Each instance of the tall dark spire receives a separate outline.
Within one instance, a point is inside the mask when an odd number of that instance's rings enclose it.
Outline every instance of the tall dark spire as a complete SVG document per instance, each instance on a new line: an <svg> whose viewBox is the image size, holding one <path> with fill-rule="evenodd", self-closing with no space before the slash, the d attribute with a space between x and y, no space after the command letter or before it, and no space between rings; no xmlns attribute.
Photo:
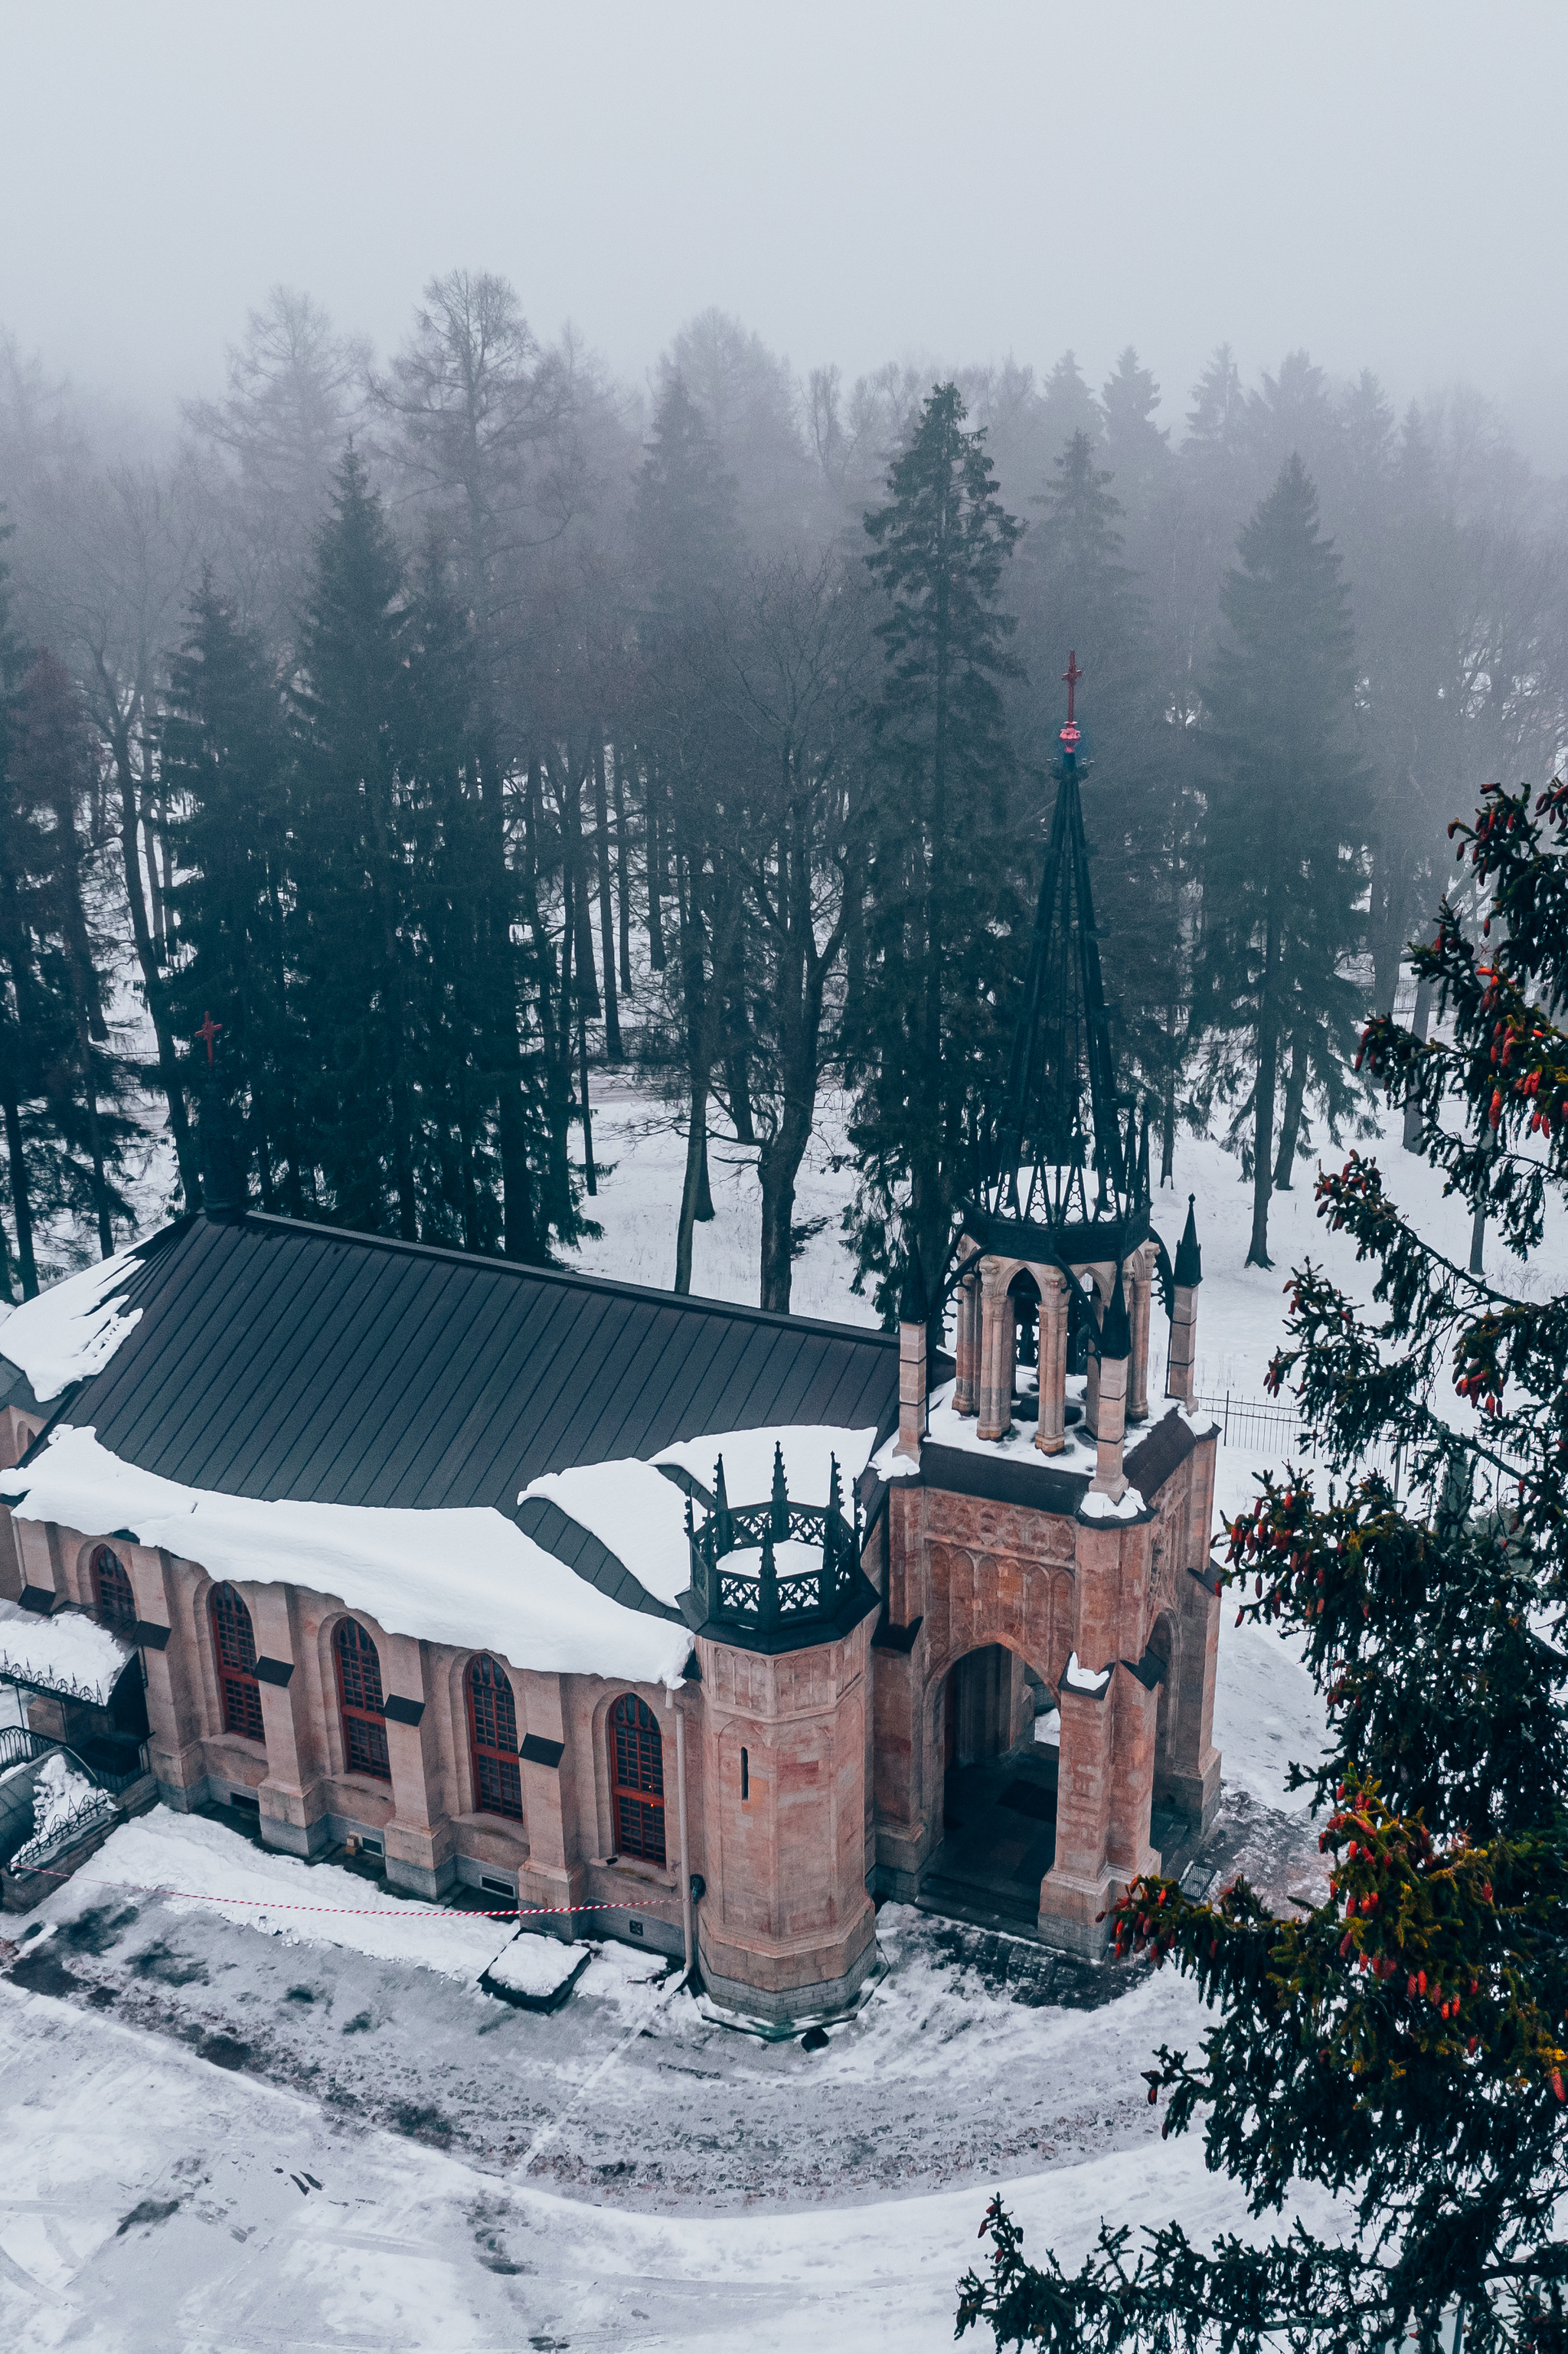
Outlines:
<svg viewBox="0 0 1568 2354"><path fill-rule="evenodd" d="M1066 673L1069 719L1061 731L1057 791L1005 1094L995 1124L986 1205L991 1216L1054 1229L1109 1226L1124 1231L1124 1249L1147 1232L1149 1196L1147 1136L1140 1133L1135 1112L1119 1102L1091 891L1079 780L1082 735L1075 717L1075 690L1083 674L1073 653Z"/></svg>
<svg viewBox="0 0 1568 2354"><path fill-rule="evenodd" d="M196 1074L198 1107L198 1141L201 1162L203 1207L209 1216L225 1221L242 1216L249 1205L246 1159L235 1135L235 1121L220 1051L215 1051L224 1026L207 1013L201 1029L196 1034L196 1044L206 1048L205 1061L199 1054L193 1057Z"/></svg>

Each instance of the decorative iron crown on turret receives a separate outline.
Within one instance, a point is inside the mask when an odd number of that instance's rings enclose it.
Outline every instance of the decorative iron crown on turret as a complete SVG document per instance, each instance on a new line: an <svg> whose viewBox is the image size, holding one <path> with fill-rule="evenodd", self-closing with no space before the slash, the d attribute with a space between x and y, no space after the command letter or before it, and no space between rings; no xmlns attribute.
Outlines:
<svg viewBox="0 0 1568 2354"><path fill-rule="evenodd" d="M1005 1092L988 1129L976 1197L964 1206L964 1230L984 1249L1067 1263L1121 1260L1150 1236L1150 1123L1118 1087L1092 898L1078 772L1082 737L1075 717L1075 689L1083 675L1072 653L1066 673L1069 718L1061 731L1057 792Z"/></svg>
<svg viewBox="0 0 1568 2354"><path fill-rule="evenodd" d="M699 1526L691 1495L687 1494L686 1522L693 1585L681 1605L694 1628L738 1648L774 1653L801 1649L843 1637L879 1604L879 1596L860 1567L862 1535L858 1498L850 1517L844 1511L837 1459L832 1461L829 1499L825 1508L793 1502L789 1496L781 1446L776 1446L771 1494L767 1503L735 1508L728 1500L722 1454L715 1466L714 1490Z"/></svg>

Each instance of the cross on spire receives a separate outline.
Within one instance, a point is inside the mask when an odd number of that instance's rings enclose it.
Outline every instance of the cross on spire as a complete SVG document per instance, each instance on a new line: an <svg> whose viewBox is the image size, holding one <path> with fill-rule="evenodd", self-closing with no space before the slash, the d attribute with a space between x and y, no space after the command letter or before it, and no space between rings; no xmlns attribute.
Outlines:
<svg viewBox="0 0 1568 2354"><path fill-rule="evenodd" d="M1068 710L1066 726L1061 732L1061 740L1072 750L1080 739L1075 722L1075 685L1084 674L1075 661L1075 651L1070 651L1068 670L1061 675L1068 687Z"/></svg>
<svg viewBox="0 0 1568 2354"><path fill-rule="evenodd" d="M224 1026L219 1023L215 1023L209 1012L204 1011L204 1022L195 1034L195 1039L203 1042L206 1045L209 1069L214 1066L214 1042Z"/></svg>

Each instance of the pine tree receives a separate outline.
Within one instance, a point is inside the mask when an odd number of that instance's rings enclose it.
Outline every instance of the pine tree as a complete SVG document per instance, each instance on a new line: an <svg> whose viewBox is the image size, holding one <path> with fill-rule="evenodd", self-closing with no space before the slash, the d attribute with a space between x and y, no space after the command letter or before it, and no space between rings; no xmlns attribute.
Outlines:
<svg viewBox="0 0 1568 2354"><path fill-rule="evenodd" d="M300 1041L293 1037L284 910L289 903L289 748L278 686L257 638L240 624L207 574L193 600L184 645L173 661L162 752L162 782L166 802L177 811L178 880L172 894L173 970L169 992L187 1040L211 1017L224 1027L224 1062L265 1208L301 1216L306 1201L299 1119Z"/></svg>
<svg viewBox="0 0 1568 2354"><path fill-rule="evenodd" d="M1202 854L1203 920L1199 1017L1209 1035L1239 1051L1250 1080L1254 1220L1247 1263L1268 1267L1267 1208L1275 1177L1276 1124L1281 1079L1286 1077L1285 1141L1293 1149L1307 1089L1316 1089L1333 1124L1344 1110L1346 1068L1353 1057L1361 1002L1344 968L1360 944L1363 776L1349 747L1353 636L1337 553L1319 533L1316 489L1294 457L1239 537L1240 567L1228 573L1221 600L1231 640L1219 652L1206 690L1210 782Z"/></svg>
<svg viewBox="0 0 1568 2354"><path fill-rule="evenodd" d="M1561 1928L1568 1895L1568 1708L1562 1667L1568 1626L1568 1292L1492 1288L1444 1257L1389 1197L1376 1164L1356 1155L1319 1184L1319 1214L1376 1269L1369 1314L1308 1264L1297 1272L1272 1387L1293 1387L1343 1489L1290 1471L1228 1527L1228 1576L1243 1594L1242 1615L1291 1635L1329 1705L1330 1755L1292 1777L1325 1812L1331 1896L1297 1921L1273 1919L1243 1881L1203 1905L1164 1880L1135 1883L1114 1920L1118 1947L1175 1961L1217 2015L1198 2057L1162 2048L1148 2074L1150 2102L1170 2094L1167 2134L1205 2120L1208 2163L1245 2187L1255 2215L1282 2208L1298 2179L1325 2185L1355 2211L1357 2236L1327 2240L1298 2219L1287 2237L1196 2246L1178 2223L1107 2231L1076 2274L1026 2263L1012 2220L993 2201L990 2273L960 2285L959 2333L984 2318L1001 2347L1300 2349L1350 2354L1404 2342L1435 2348L1458 2308L1466 2349L1560 2349L1567 2343L1568 1956ZM1417 1093L1426 1156L1526 1258L1568 1193L1567 786L1540 793L1489 787L1476 825L1457 827L1475 885L1504 920L1490 939L1469 938L1449 902L1414 961L1451 1017L1451 1038L1425 1043L1381 1015L1366 1030L1366 1060L1394 1102ZM1355 1467L1379 1437L1404 1454L1404 1496Z"/></svg>
<svg viewBox="0 0 1568 2354"><path fill-rule="evenodd" d="M1152 421L1160 402L1160 388L1150 370L1140 366L1135 347L1128 345L1119 355L1115 371L1103 387L1100 398L1105 422L1103 454L1119 501L1140 535L1170 466L1169 434Z"/></svg>
<svg viewBox="0 0 1568 2354"><path fill-rule="evenodd" d="M12 760L31 847L35 948L42 986L33 1008L41 1034L31 1053L35 1070L40 1070L50 1124L59 1148L55 1186L56 1201L91 1216L101 1257L112 1256L114 1224L133 1226L133 1214L120 1187L126 1148L139 1130L125 1108L132 1079L129 1063L113 1044L105 1013L109 997L108 947L89 913L92 848L86 834L95 781L93 752L79 695L61 661L48 650L37 655L21 684Z"/></svg>
<svg viewBox="0 0 1568 2354"><path fill-rule="evenodd" d="M866 560L887 601L879 631L885 662L881 697L874 711L865 968L851 1053L861 1071L852 1134L863 1175L851 1219L861 1275L877 1272L880 1303L890 1310L895 1203L934 1280L948 1260L954 1211L971 1178L976 1095L994 1060L1017 907L1007 831L1014 769L1001 687L1019 669L1007 646L1016 623L998 604L1004 569L1022 529L999 500L982 432L964 430L965 408L952 384L936 387L888 476L889 502L864 519L874 547Z"/></svg>
<svg viewBox="0 0 1568 2354"><path fill-rule="evenodd" d="M1041 426L1043 448L1053 461L1061 456L1076 434L1084 434L1093 446L1099 443L1104 421L1100 409L1081 372L1070 349L1057 360L1041 391Z"/></svg>
<svg viewBox="0 0 1568 2354"><path fill-rule="evenodd" d="M409 899L408 780L398 759L406 716L409 616L401 561L361 459L350 452L338 470L330 517L318 536L313 588L301 638L294 862L301 1034L311 1044L312 1067L303 1086L313 1153L331 1215L355 1228L418 1236L415 1125L422 1111L418 1076L422 1042L415 994Z"/></svg>
<svg viewBox="0 0 1568 2354"><path fill-rule="evenodd" d="M673 854L677 953L664 969L684 1044L687 1157L677 1229L675 1289L691 1288L694 1223L714 1217L707 1149L714 1072L724 1055L727 998L740 996L741 901L715 818L725 792L726 747L723 696L715 682L726 600L736 594L742 552L735 509L736 485L703 417L677 372L665 383L638 484L632 524L641 563L643 596L637 626L643 663L641 695L655 801L650 811L650 827Z"/></svg>

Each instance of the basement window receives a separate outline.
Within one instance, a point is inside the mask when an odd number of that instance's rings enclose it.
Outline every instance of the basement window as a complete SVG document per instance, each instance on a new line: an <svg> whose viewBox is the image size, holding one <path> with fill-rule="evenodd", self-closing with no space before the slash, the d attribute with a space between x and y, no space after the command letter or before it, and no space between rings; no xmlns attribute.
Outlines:
<svg viewBox="0 0 1568 2354"><path fill-rule="evenodd" d="M259 1817L260 1813L260 1801L255 1796L248 1792L230 1791L229 1802L234 1808Z"/></svg>
<svg viewBox="0 0 1568 2354"><path fill-rule="evenodd" d="M384 1841L380 1838L366 1834L361 1834L361 1848L363 1852L379 1857L384 1855Z"/></svg>
<svg viewBox="0 0 1568 2354"><path fill-rule="evenodd" d="M481 1892L509 1898L516 1893L511 1884L503 1880L488 1876L481 1876Z"/></svg>

